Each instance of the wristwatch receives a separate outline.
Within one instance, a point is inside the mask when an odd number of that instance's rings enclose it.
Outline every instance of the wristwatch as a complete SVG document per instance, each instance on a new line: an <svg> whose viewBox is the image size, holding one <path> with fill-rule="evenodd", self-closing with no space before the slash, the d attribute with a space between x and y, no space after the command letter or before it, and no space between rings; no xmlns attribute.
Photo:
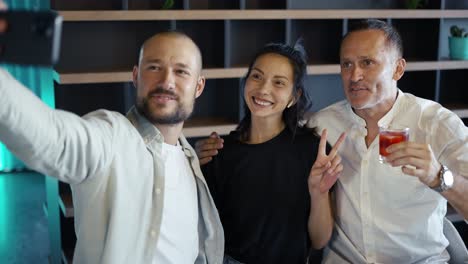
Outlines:
<svg viewBox="0 0 468 264"><path fill-rule="evenodd" d="M450 189L453 187L454 179L452 172L444 165L441 165L441 168L439 172L438 177L440 180L440 185L432 188L430 188L437 192L440 193Z"/></svg>

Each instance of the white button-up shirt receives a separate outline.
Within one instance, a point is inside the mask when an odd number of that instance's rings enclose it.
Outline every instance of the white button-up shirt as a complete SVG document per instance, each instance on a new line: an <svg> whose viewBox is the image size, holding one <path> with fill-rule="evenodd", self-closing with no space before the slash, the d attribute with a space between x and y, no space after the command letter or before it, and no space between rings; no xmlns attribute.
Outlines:
<svg viewBox="0 0 468 264"><path fill-rule="evenodd" d="M446 213L446 201L444 197L429 188L416 177L403 174L400 167L393 167L378 162L379 148L378 136L367 149L365 138L367 133L365 121L354 113L348 102L341 101L313 115L307 126L316 126L320 129L328 128L329 141L332 145L344 130L348 135L338 154L342 155L344 169L335 187L336 211L337 216L334 233L325 254L324 263L342 263L346 261L354 263L434 263L447 261L448 255L445 250L448 243L443 233L443 218ZM468 176L468 130L458 116L434 102L400 92L393 108L379 121L379 127L393 124L410 128L410 141L430 144L438 160L449 167L455 173Z"/></svg>

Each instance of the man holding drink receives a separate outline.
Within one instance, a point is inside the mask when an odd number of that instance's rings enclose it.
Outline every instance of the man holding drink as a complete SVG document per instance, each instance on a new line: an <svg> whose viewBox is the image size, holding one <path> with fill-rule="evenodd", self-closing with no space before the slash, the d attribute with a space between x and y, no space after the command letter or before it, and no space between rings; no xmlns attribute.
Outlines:
<svg viewBox="0 0 468 264"><path fill-rule="evenodd" d="M458 116L434 102L405 93L397 88L397 81L403 76L406 64L403 55L401 38L396 30L384 22L376 20L366 20L359 23L343 38L340 54L342 82L347 100L335 104L312 116L308 125L328 129L330 142L336 140L342 131L347 131L348 136L339 152L343 159L343 173L335 186L336 216L335 229L324 255L324 263L446 263L450 257L446 250L448 242L443 233L443 221L446 211L447 200L468 219L467 197L468 183L468 130ZM395 128L401 131L391 131Z"/></svg>

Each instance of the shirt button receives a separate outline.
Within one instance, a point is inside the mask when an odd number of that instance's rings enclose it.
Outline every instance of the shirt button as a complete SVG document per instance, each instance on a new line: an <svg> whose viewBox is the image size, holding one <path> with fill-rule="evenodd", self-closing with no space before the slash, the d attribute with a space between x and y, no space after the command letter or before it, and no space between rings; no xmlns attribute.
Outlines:
<svg viewBox="0 0 468 264"><path fill-rule="evenodd" d="M159 188L156 189L156 194L160 194L161 193L161 189Z"/></svg>
<svg viewBox="0 0 468 264"><path fill-rule="evenodd" d="M151 230L150 234L152 235L150 236L154 238L156 235L156 231L152 230Z"/></svg>

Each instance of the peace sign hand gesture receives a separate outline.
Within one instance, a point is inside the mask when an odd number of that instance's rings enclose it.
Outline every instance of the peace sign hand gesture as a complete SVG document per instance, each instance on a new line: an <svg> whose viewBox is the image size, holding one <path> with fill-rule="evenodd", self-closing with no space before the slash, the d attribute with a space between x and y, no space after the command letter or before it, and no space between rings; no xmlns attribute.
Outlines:
<svg viewBox="0 0 468 264"><path fill-rule="evenodd" d="M341 163L341 157L337 153L340 146L346 137L346 133L344 132L342 133L328 155L326 153L327 131L325 128L322 132L318 150L317 158L312 167L308 180L308 185L310 194L323 194L328 192L338 178L340 173L343 169L343 165Z"/></svg>

